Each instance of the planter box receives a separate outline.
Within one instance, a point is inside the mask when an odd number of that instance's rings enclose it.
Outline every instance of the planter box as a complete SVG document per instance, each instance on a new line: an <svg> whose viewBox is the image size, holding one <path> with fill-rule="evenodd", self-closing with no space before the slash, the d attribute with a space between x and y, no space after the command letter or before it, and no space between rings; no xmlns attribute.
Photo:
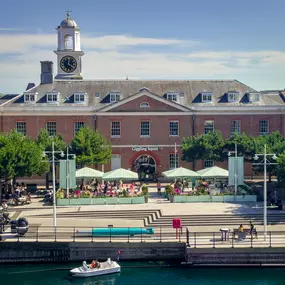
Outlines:
<svg viewBox="0 0 285 285"><path fill-rule="evenodd" d="M92 198L91 203L93 205L105 205L105 198Z"/></svg>
<svg viewBox="0 0 285 285"><path fill-rule="evenodd" d="M106 204L118 204L119 200L117 197L112 197L108 198L105 198Z"/></svg>
<svg viewBox="0 0 285 285"><path fill-rule="evenodd" d="M70 205L80 205L79 201L79 197L78 199L69 199Z"/></svg>
<svg viewBox="0 0 285 285"><path fill-rule="evenodd" d="M185 203L186 201L187 196L179 195L178 196L174 196L174 198L173 202L176 203Z"/></svg>
<svg viewBox="0 0 285 285"><path fill-rule="evenodd" d="M213 194L212 198L212 202L224 202L224 196L214 196Z"/></svg>
<svg viewBox="0 0 285 285"><path fill-rule="evenodd" d="M235 202L245 202L244 195L236 195L235 198Z"/></svg>
<svg viewBox="0 0 285 285"><path fill-rule="evenodd" d="M198 202L198 196L186 196L186 202L193 203Z"/></svg>
<svg viewBox="0 0 285 285"><path fill-rule="evenodd" d="M91 205L91 198L79 198L79 204L82 205Z"/></svg>
<svg viewBox="0 0 285 285"><path fill-rule="evenodd" d="M69 206L70 202L69 204L69 199L65 199L67 198L63 199L57 199L56 205L59 206Z"/></svg>
<svg viewBox="0 0 285 285"><path fill-rule="evenodd" d="M198 197L198 201L201 202L211 202L212 200L211 201L211 196L209 195L199 195Z"/></svg>
<svg viewBox="0 0 285 285"><path fill-rule="evenodd" d="M121 204L131 204L132 202L132 198L130 197L126 197L124 198L119 198L119 199L118 203Z"/></svg>
<svg viewBox="0 0 285 285"><path fill-rule="evenodd" d="M143 196L139 197L133 197L132 200L132 204L144 204L145 202L145 197Z"/></svg>
<svg viewBox="0 0 285 285"><path fill-rule="evenodd" d="M224 195L224 202L235 202L235 196L233 195Z"/></svg>
<svg viewBox="0 0 285 285"><path fill-rule="evenodd" d="M244 202L257 202L257 195L245 195L244 198Z"/></svg>

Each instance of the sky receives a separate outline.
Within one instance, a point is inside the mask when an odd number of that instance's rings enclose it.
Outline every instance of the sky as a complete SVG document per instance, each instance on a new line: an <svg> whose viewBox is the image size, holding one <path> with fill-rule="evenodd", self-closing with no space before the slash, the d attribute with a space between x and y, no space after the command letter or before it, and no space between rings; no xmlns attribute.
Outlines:
<svg viewBox="0 0 285 285"><path fill-rule="evenodd" d="M285 23L284 16L285 0L241 0L237 1L225 0L95 0L43 1L35 0L17 1L10 0L1 2L0 19L0 93L22 93L29 82L40 83L40 61L49 60L56 62L56 56L53 52L57 47L57 35L55 29L66 16L66 11L71 10L71 16L81 28L81 47L85 54L82 59L84 79L124 79L128 76L129 80L134 79L235 79L244 83L257 90L285 88Z"/></svg>

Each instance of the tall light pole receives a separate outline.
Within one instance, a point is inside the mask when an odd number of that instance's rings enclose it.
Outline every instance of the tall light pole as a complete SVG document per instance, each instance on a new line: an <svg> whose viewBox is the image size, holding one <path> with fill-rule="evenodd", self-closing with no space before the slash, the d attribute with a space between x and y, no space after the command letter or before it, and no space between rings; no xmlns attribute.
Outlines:
<svg viewBox="0 0 285 285"><path fill-rule="evenodd" d="M175 141L174 150L174 159L175 167L174 167L176 170L177 166L176 168L177 162L177 157L176 159L177 153L177 146Z"/></svg>
<svg viewBox="0 0 285 285"><path fill-rule="evenodd" d="M238 185L237 177L238 179L237 170L237 156L238 158L237 153L237 143L235 140L235 151L230 151L228 152L228 156L231 156L232 152L233 153L235 154L234 161L234 175L235 191L235 195L237 195L237 183Z"/></svg>
<svg viewBox="0 0 285 285"><path fill-rule="evenodd" d="M56 193L55 176L55 160L56 162L55 154L59 153L61 156L62 158L64 155L63 151L55 151L54 148L54 141L52 141L52 151L43 151L43 157L45 157L51 154L51 158L48 159L48 162L51 163L52 163L52 167L53 183L53 223L54 231L56 231Z"/></svg>
<svg viewBox="0 0 285 285"><path fill-rule="evenodd" d="M267 154L266 149L266 143L264 146L264 153L262 154L255 154L254 159L254 160L258 160L261 156L263 159L261 162L257 163L253 163L253 165L264 165L264 240L266 240L267 234L267 165L275 165L278 163L271 163L268 159L268 157L272 157L275 161L277 159L276 154Z"/></svg>

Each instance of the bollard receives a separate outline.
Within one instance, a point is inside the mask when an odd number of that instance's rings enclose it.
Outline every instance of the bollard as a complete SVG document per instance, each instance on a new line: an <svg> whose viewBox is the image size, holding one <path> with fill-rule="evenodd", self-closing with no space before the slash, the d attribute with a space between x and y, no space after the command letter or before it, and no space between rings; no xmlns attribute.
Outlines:
<svg viewBox="0 0 285 285"><path fill-rule="evenodd" d="M37 226L36 238L36 242L38 242L38 236L39 232L38 232L39 230L39 226Z"/></svg>
<svg viewBox="0 0 285 285"><path fill-rule="evenodd" d="M73 242L75 242L75 238L76 232L75 226L73 229Z"/></svg>
<svg viewBox="0 0 285 285"><path fill-rule="evenodd" d="M196 248L196 234L198 233L194 232L194 248Z"/></svg>
<svg viewBox="0 0 285 285"><path fill-rule="evenodd" d="M213 232L213 248L215 248L215 232Z"/></svg>
<svg viewBox="0 0 285 285"><path fill-rule="evenodd" d="M270 242L269 246L271 249L272 245L271 232L270 230L269 235L269 242Z"/></svg>

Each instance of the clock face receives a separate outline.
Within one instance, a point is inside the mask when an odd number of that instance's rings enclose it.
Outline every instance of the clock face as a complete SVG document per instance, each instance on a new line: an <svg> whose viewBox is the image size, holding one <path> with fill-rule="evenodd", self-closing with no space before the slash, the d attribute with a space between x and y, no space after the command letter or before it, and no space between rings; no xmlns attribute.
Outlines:
<svg viewBox="0 0 285 285"><path fill-rule="evenodd" d="M63 71L67 73L70 73L74 71L77 67L77 62L75 58L71 56L69 56L67 55L62 58L60 62L60 66Z"/></svg>

